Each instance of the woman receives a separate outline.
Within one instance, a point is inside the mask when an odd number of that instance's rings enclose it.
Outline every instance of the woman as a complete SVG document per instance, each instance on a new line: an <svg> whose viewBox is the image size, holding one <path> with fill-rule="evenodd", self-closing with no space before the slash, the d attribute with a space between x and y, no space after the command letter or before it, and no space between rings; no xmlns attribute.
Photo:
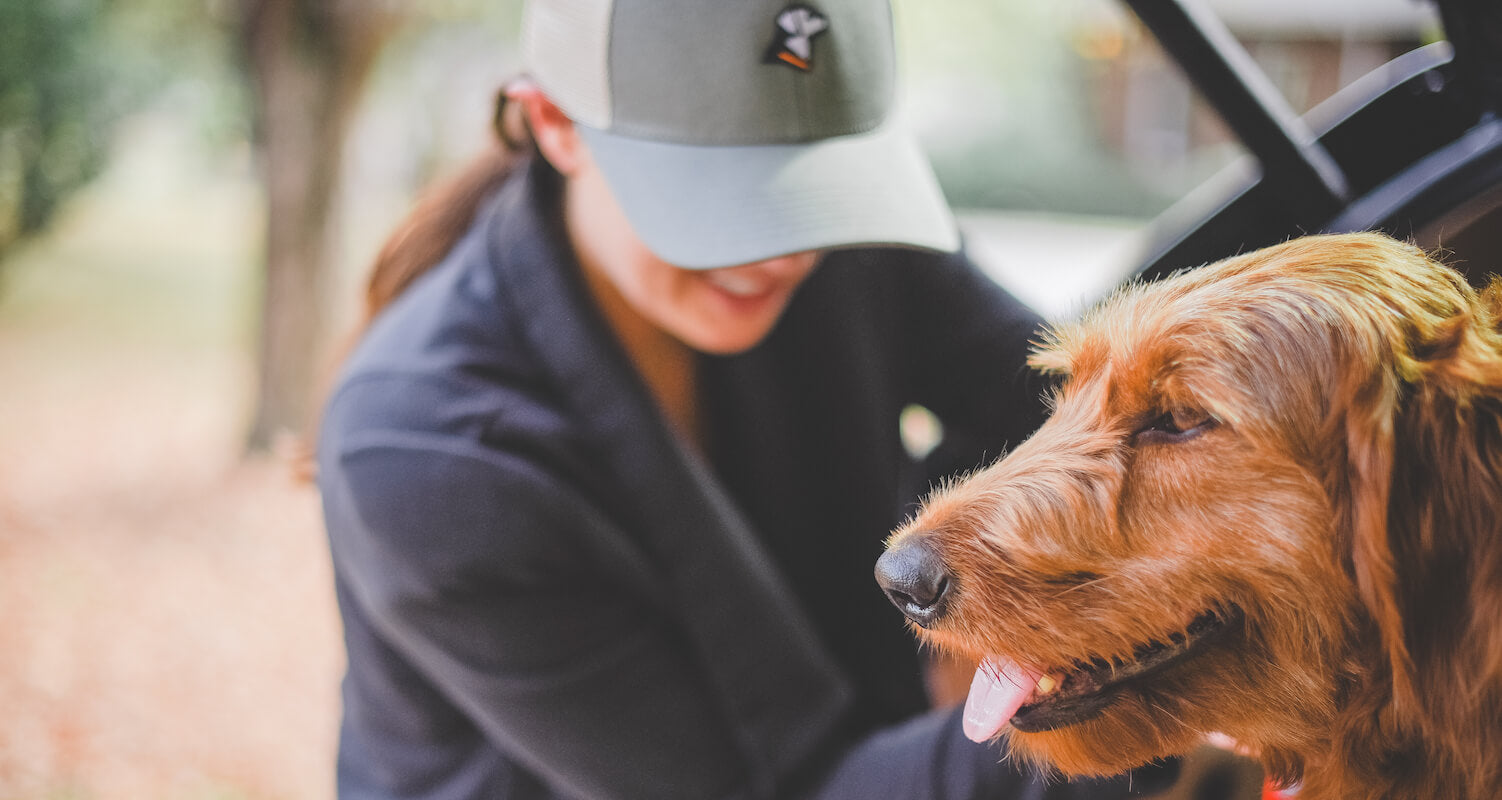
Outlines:
<svg viewBox="0 0 1502 800"><path fill-rule="evenodd" d="M1035 391L1025 386L1024 350L1039 320L952 251L957 235L930 173L912 143L888 124L893 52L885 0L834 0L812 6L692 0L539 1L528 7L523 33L531 81L507 87L498 120L518 115L531 135L514 158L491 158L416 213L383 254L371 283L370 320L327 408L320 446L320 475L349 656L339 768L341 796L450 798L1125 797L1126 781L1046 788L1002 761L1001 751L965 741L954 708L923 714L928 704L913 641L870 577L884 537L931 481L1019 442L1041 419ZM902 449L897 416L914 402L933 410L945 423L945 442L920 464Z"/></svg>

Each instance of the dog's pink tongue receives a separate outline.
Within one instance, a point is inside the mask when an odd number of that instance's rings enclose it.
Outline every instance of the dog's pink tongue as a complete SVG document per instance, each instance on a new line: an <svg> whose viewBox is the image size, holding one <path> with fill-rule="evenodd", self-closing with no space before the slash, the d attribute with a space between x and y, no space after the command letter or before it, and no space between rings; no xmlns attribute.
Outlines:
<svg viewBox="0 0 1502 800"><path fill-rule="evenodd" d="M1033 692L1042 673L1031 671L1004 657L991 655L981 663L975 673L963 713L963 729L968 738L977 742L984 742L996 736Z"/></svg>

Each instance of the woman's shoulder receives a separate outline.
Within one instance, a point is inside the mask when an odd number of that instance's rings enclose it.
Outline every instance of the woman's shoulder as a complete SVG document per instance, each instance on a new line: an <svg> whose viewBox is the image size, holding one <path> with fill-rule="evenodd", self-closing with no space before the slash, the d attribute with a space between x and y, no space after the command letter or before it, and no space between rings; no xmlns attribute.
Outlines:
<svg viewBox="0 0 1502 800"><path fill-rule="evenodd" d="M423 453L498 464L510 463L519 455L534 461L576 449L581 436L568 412L549 385L524 370L493 361L488 363L442 364L426 368L413 364L366 367L346 375L329 398L320 430L319 452L328 458L337 459L359 452L383 451L408 457Z"/></svg>
<svg viewBox="0 0 1502 800"><path fill-rule="evenodd" d="M536 442L554 442L549 447L558 448L571 439L568 420L543 374L521 350L494 339L478 345L459 329L424 330L416 325L412 330L395 329L391 338L399 344L363 349L352 358L329 396L320 428L319 452L327 467L337 470L339 462L357 453L382 452L401 460L431 456L504 463L507 450L536 452Z"/></svg>
<svg viewBox="0 0 1502 800"><path fill-rule="evenodd" d="M369 369L348 377L331 397L319 432L317 481L323 490L331 535L341 539L374 537L417 561L448 569L448 559L474 544L470 532L497 529L515 523L515 530L492 545L510 552L528 540L527 530L555 527L567 509L577 509L578 478L588 464L582 436L567 414L541 388L509 374L467 374L459 370Z"/></svg>
<svg viewBox="0 0 1502 800"><path fill-rule="evenodd" d="M329 413L339 419L351 418L361 426L378 425L405 429L441 426L454 416L473 416L479 408L500 409L535 400L544 377L520 334L519 303L507 293L511 290L499 274L505 265L495 263L496 254L488 242L488 221L483 214L440 262L419 276L366 325L341 367L330 402Z"/></svg>

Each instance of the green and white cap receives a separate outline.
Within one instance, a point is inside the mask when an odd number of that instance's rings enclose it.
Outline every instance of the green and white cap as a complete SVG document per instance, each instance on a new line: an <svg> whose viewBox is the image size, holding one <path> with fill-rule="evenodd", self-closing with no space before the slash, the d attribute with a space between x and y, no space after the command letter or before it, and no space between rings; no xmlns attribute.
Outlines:
<svg viewBox="0 0 1502 800"><path fill-rule="evenodd" d="M891 11L887 0L531 0L524 11L522 43L526 67L539 86L575 123L637 235L661 259L684 268L716 268L803 251L853 245L892 244L947 251L958 248L957 228L928 162L911 136L894 125L895 61Z"/></svg>

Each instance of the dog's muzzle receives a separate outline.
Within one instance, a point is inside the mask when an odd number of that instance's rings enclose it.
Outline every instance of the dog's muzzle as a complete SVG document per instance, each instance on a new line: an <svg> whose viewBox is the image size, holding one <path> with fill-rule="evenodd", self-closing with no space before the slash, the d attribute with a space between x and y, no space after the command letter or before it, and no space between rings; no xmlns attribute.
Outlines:
<svg viewBox="0 0 1502 800"><path fill-rule="evenodd" d="M954 582L939 553L920 535L907 537L883 554L876 563L875 578L888 597L906 617L919 626L929 628L942 617L947 599Z"/></svg>

